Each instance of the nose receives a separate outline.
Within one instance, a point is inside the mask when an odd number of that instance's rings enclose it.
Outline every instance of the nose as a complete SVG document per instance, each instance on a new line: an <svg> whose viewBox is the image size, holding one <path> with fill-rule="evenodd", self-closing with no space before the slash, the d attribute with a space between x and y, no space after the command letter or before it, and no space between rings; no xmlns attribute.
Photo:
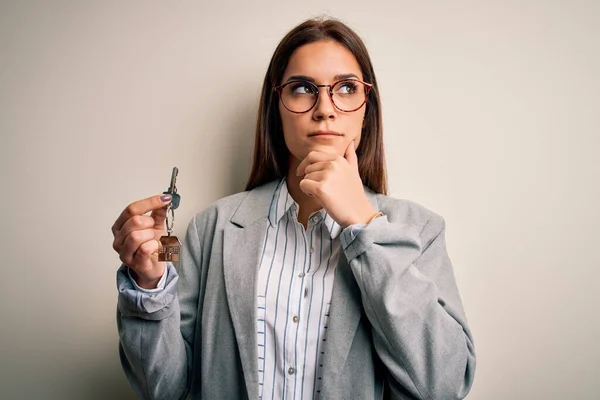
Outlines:
<svg viewBox="0 0 600 400"><path fill-rule="evenodd" d="M319 90L317 94L317 102L313 110L313 119L317 120L330 119L335 119L336 115L336 110L329 93L330 88L328 86L324 87L319 87Z"/></svg>

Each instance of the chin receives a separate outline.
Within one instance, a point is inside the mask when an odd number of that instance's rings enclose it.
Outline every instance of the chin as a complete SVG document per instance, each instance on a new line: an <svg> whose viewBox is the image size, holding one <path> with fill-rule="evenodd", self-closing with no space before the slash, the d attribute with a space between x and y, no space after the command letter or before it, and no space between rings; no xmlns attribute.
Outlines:
<svg viewBox="0 0 600 400"><path fill-rule="evenodd" d="M340 145L339 143L333 144L334 143L329 144L323 143L317 143L311 145L307 147L306 154L307 154L311 151L317 151L342 155L345 153L345 147Z"/></svg>

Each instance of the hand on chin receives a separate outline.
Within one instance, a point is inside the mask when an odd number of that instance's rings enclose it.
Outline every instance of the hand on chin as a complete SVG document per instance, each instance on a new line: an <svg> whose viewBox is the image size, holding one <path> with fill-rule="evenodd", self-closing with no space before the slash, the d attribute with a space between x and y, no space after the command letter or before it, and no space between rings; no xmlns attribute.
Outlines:
<svg viewBox="0 0 600 400"><path fill-rule="evenodd" d="M295 171L295 175L302 178L298 185L302 191L310 196L314 196L336 222L343 227L357 223L365 223L376 213L365 194L358 168L358 161L355 149L355 144L353 140L347 147L341 156L337 153L337 149L329 147L329 151L311 151L300 163Z"/></svg>

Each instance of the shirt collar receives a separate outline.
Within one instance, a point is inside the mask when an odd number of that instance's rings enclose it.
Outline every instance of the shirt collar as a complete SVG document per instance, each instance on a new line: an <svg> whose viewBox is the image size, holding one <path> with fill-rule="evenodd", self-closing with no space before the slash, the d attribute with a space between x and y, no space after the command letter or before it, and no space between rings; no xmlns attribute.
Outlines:
<svg viewBox="0 0 600 400"><path fill-rule="evenodd" d="M280 220L292 207L297 209L297 205L289 193L287 187L286 180L284 177L278 184L276 189L273 194L270 207L269 214L269 219L271 226L275 226Z"/></svg>
<svg viewBox="0 0 600 400"><path fill-rule="evenodd" d="M298 205L293 199L290 194L287 187L286 179L284 177L278 184L272 198L269 213L269 220L272 227L276 225L286 213L290 213L290 217L297 219ZM341 226L323 209L321 209L313 213L310 218L317 218L317 220L312 223L318 223L322 221L325 225L332 239L337 238L342 230Z"/></svg>

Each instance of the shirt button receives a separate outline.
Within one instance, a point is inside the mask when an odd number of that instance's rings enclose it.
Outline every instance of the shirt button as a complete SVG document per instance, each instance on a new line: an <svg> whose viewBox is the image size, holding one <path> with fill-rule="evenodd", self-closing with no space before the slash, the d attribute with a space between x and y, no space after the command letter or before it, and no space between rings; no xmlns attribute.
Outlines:
<svg viewBox="0 0 600 400"><path fill-rule="evenodd" d="M305 273L303 272L298 275L300 278L301 278L305 276Z"/></svg>
<svg viewBox="0 0 600 400"><path fill-rule="evenodd" d="M294 323L297 323L299 319L298 316L293 316L292 320L293 320Z"/></svg>
<svg viewBox="0 0 600 400"><path fill-rule="evenodd" d="M312 219L315 223L319 221L319 216L317 215L315 215Z"/></svg>
<svg viewBox="0 0 600 400"><path fill-rule="evenodd" d="M289 372L287 373L291 375L295 373L295 369L293 367L289 367L288 371Z"/></svg>
<svg viewBox="0 0 600 400"><path fill-rule="evenodd" d="M309 250L310 253L312 254L314 252L314 248L311 246Z"/></svg>

